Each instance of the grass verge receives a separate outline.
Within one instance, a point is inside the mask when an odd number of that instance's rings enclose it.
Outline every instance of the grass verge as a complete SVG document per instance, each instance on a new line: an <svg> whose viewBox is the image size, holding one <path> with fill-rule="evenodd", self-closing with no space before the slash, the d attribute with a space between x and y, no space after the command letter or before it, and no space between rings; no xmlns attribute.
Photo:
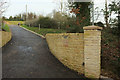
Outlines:
<svg viewBox="0 0 120 80"><path fill-rule="evenodd" d="M22 25L22 27L26 28L40 34L44 36L48 33L66 33L66 31L64 30L58 29L54 29L42 28L41 27L40 31L38 27L29 27L25 25Z"/></svg>
<svg viewBox="0 0 120 80"><path fill-rule="evenodd" d="M7 32L10 32L10 29L8 25L6 23L4 27L1 28L3 29Z"/></svg>

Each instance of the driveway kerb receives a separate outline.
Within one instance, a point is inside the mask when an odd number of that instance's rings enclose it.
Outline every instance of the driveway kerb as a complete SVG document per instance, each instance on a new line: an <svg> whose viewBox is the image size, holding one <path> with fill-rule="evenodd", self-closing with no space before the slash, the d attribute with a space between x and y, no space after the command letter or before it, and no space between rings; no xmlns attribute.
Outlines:
<svg viewBox="0 0 120 80"><path fill-rule="evenodd" d="M21 26L19 26L25 30L26 30L30 32L39 36L43 38L46 38L44 36L33 31L28 29Z"/></svg>

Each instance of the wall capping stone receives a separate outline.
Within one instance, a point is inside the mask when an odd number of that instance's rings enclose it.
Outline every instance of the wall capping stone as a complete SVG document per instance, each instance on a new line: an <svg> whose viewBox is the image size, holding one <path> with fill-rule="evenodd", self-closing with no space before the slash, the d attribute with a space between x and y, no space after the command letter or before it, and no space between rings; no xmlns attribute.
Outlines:
<svg viewBox="0 0 120 80"><path fill-rule="evenodd" d="M97 26L87 26L82 28L85 30L102 30L104 28Z"/></svg>

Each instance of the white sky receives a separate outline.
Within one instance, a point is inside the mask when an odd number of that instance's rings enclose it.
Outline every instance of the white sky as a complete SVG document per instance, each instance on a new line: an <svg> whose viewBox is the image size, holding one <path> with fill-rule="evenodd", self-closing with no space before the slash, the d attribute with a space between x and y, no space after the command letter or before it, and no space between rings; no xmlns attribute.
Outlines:
<svg viewBox="0 0 120 80"><path fill-rule="evenodd" d="M26 3L28 7L28 12L35 12L37 14L44 14L44 15L49 13L52 12L53 8L54 9L56 5L57 4L53 3L53 0L6 0L9 2L9 6L5 13L4 12L4 16L9 17L10 16L14 16L20 13L22 13L26 12Z"/></svg>
<svg viewBox="0 0 120 80"><path fill-rule="evenodd" d="M12 16L14 16L20 13L22 13L26 12L26 7L25 9L27 3L28 8L28 12L34 12L39 15L39 14L46 15L49 13L51 13L54 9L58 9L58 3L57 5L55 1L59 1L57 0L6 0L9 4L9 6L5 13L3 15L7 17ZM100 11L103 7L104 9L105 1L106 0L94 0L95 6L96 7L100 8L99 9ZM104 20L103 16L99 16L102 18L100 18L103 22ZM108 0L108 3L111 1L113 0Z"/></svg>

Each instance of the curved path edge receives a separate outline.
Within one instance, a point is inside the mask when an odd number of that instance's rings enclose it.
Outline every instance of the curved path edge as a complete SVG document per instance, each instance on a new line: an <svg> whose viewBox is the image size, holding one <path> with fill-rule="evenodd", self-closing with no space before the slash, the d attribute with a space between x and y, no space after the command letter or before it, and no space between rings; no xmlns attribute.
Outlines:
<svg viewBox="0 0 120 80"><path fill-rule="evenodd" d="M29 31L30 32L39 36L43 38L44 38L46 37L33 31L28 29L21 26L19 26L25 30Z"/></svg>

